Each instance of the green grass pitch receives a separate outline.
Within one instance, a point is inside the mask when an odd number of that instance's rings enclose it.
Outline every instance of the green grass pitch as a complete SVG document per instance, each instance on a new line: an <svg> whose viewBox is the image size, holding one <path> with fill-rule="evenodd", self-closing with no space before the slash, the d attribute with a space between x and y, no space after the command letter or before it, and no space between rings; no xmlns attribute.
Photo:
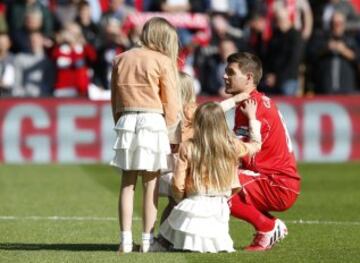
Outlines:
<svg viewBox="0 0 360 263"><path fill-rule="evenodd" d="M113 168L103 165L0 165L0 262L151 262L207 262L236 262L240 263L251 262L294 262L360 262L360 163L346 163L344 164L300 164L300 172L303 178L302 192L295 206L287 212L278 214L288 226L289 236L270 251L257 253L244 252L240 249L251 241L253 232L250 226L236 219L231 219L230 228L237 252L229 254L169 253L151 253L147 254L135 253L124 255L117 255L116 251L118 244L117 204L119 185L119 175ZM134 241L139 243L141 232L141 185L139 181L137 189L133 229ZM159 207L160 213L165 204L165 199L161 197Z"/></svg>

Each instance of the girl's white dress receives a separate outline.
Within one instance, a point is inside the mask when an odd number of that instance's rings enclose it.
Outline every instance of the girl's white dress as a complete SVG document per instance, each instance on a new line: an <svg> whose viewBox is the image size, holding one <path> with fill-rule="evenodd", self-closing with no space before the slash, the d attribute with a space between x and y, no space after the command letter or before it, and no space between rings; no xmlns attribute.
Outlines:
<svg viewBox="0 0 360 263"><path fill-rule="evenodd" d="M168 218L164 221L160 227L160 234L171 243L172 243L175 249L214 253L219 252L234 252L233 242L229 234L229 227L228 225L230 213L226 195L213 196L199 195L194 195L184 199L173 209Z"/></svg>
<svg viewBox="0 0 360 263"><path fill-rule="evenodd" d="M114 129L117 133L117 137L113 148L115 152L115 155L110 164L116 166L124 170L135 170L156 171L168 168L168 155L171 153L166 124L164 118L160 113L146 112L124 112L116 124Z"/></svg>

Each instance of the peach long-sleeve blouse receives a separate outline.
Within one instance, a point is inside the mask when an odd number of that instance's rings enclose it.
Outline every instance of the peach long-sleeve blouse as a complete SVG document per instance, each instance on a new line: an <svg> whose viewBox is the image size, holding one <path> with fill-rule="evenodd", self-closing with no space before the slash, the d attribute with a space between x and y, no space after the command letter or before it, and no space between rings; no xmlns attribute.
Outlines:
<svg viewBox="0 0 360 263"><path fill-rule="evenodd" d="M122 112L129 111L156 112L163 114L168 128L170 141L177 129L180 119L180 108L176 83L176 70L172 64L170 58L156 51L141 47L131 49L117 56L114 60L111 85L112 93L111 99L113 114L116 121Z"/></svg>

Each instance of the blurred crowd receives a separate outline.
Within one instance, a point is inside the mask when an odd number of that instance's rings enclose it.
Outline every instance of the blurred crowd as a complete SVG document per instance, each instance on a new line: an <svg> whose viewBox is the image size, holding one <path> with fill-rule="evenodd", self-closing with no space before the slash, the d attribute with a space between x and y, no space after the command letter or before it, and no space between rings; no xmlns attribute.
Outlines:
<svg viewBox="0 0 360 263"><path fill-rule="evenodd" d="M112 61L116 55L129 49L137 44L142 24L146 18L155 15L165 15L178 27L181 49L179 57L179 67L196 79L196 94L221 96L225 97L223 77L227 56L237 51L249 51L258 55L263 62L264 74L259 89L273 95L300 96L316 94L352 94L360 91L360 30L359 1L343 0L319 0L315 1L303 0L56 0L2 0L0 4L0 97L88 97L92 99L106 99L110 97L109 91Z"/></svg>

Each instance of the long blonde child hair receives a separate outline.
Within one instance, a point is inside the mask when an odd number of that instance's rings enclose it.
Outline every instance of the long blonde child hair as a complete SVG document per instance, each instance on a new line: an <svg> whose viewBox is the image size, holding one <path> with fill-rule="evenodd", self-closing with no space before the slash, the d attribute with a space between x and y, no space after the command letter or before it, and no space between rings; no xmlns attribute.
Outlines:
<svg viewBox="0 0 360 263"><path fill-rule="evenodd" d="M192 77L188 74L183 72L179 72L179 81L180 89L182 104L183 107L188 104L191 103L195 103L196 101L196 97L194 87L194 81Z"/></svg>
<svg viewBox="0 0 360 263"><path fill-rule="evenodd" d="M146 22L143 27L140 37L140 45L144 46L148 48L159 52L167 56L171 59L177 87L179 86L179 76L177 68L177 64L179 48L179 41L176 29L172 24L165 19L160 17L153 17ZM178 99L180 109L182 109L182 105L180 91L181 90L177 89ZM182 115L182 110L180 114ZM182 116L178 117L182 118Z"/></svg>
<svg viewBox="0 0 360 263"><path fill-rule="evenodd" d="M199 106L195 112L193 125L194 131L194 135L191 140L193 148L192 155L192 162L190 174L195 190L209 192L214 191L226 191L230 189L235 172L237 160L237 155L232 142L235 138L229 129L226 122L225 115L220 105L214 102L209 102Z"/></svg>
<svg viewBox="0 0 360 263"><path fill-rule="evenodd" d="M176 28L165 19L160 17L153 17L144 24L140 38L142 44L148 48L160 52L165 55L172 59L173 65L177 65L178 54L179 48L179 42L177 33Z"/></svg>

